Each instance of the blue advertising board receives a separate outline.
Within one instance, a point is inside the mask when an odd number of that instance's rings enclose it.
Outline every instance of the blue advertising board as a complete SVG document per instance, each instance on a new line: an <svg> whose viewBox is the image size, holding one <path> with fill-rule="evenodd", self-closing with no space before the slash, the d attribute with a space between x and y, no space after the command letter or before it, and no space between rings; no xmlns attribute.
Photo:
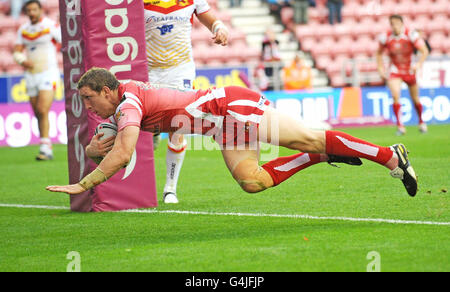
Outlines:
<svg viewBox="0 0 450 292"><path fill-rule="evenodd" d="M265 96L274 104L276 108L305 120L323 120L337 119L371 117L382 117L395 123L396 121L392 109L392 99L389 90L385 87L370 87L366 88L342 88L318 89L299 91L276 91L264 92ZM425 122L431 124L441 124L450 123L450 88L428 88L420 90L420 100L423 107L422 117ZM406 125L417 125L418 119L414 105L410 97L408 89L401 91L402 117L402 122Z"/></svg>
<svg viewBox="0 0 450 292"><path fill-rule="evenodd" d="M427 89L420 89L420 100L423 107L422 117L425 122L431 124L435 124L450 123L450 88L431 88ZM363 115L368 116L382 116L395 122L395 117L392 108L392 100L389 91L384 87L376 87L372 88L362 88ZM401 102L402 122L406 125L416 125L418 122L418 117L416 113L414 105L409 95L409 91L406 89L401 91L401 95L400 102Z"/></svg>

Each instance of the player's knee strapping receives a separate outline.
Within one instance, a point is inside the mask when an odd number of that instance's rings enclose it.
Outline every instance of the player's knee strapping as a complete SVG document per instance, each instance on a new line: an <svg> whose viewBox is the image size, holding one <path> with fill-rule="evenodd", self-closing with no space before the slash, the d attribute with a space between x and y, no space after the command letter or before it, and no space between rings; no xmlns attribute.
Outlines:
<svg viewBox="0 0 450 292"><path fill-rule="evenodd" d="M262 191L268 188L273 186L273 182L271 176L262 168L256 164L254 159L245 159L240 161L232 171L232 175L239 184L243 190L250 193L254 193Z"/></svg>

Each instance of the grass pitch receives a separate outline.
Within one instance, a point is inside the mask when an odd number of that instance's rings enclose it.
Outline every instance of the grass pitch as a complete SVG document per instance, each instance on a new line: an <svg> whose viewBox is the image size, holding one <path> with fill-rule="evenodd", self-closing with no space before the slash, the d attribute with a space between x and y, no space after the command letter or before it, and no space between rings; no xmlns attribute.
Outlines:
<svg viewBox="0 0 450 292"><path fill-rule="evenodd" d="M401 142L409 148L412 163L419 177L419 191L415 199L408 196L401 182L390 177L387 170L365 159L362 167L343 166L338 169L321 163L300 172L279 186L258 194L248 194L242 191L230 176L219 151L189 151L186 156L178 187L180 205L163 205L160 194L158 211L173 210L209 212L200 214L184 213L73 213L66 209L33 209L7 206L12 204L69 207L68 196L47 192L44 187L50 184L66 184L68 180L67 154L65 145L55 145L55 160L51 162L35 162L34 157L38 150L37 146L21 148L0 148L0 170L1 174L0 195L0 271L65 271L73 258L67 256L70 251L79 252L81 271L366 271L374 259L370 256L376 251L381 271L450 271L450 226L435 223L450 222L449 203L450 125L429 126L429 134L420 135L415 127L408 127L408 135L396 138L393 127L354 129L344 130L353 135L385 146ZM157 189L161 195L165 179L165 143L156 151ZM420 221L414 224L356 221L336 217L371 218ZM284 215L286 217L260 216L237 216L236 213ZM294 152L280 149L280 155L288 155ZM314 217L299 218L291 215L309 215ZM334 217L325 220L316 217Z"/></svg>

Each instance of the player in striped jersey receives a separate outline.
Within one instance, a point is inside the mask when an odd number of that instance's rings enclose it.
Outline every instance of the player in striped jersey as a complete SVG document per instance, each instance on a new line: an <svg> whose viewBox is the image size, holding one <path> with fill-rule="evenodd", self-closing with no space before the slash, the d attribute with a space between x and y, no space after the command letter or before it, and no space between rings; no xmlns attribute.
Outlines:
<svg viewBox="0 0 450 292"><path fill-rule="evenodd" d="M47 190L72 194L79 194L103 182L129 163L137 141L140 130L154 132L179 132L183 134L195 133L212 136L222 147L222 152L225 162L233 177L246 192L255 193L280 184L296 173L308 167L321 162L341 162L353 165L361 165L361 157L370 160L390 169L391 176L401 179L409 195L414 196L417 191L417 178L407 156L406 148L399 143L390 147L379 146L338 131L316 131L308 129L296 120L269 107L269 102L258 93L245 88L232 86L223 88L185 92L166 88L155 88L151 84L133 81L121 83L107 69L93 68L84 74L78 84L79 92L87 109L105 119L112 116L118 126L118 132L113 145L107 151L106 157L100 154L98 147L94 146L98 141L98 135L94 136L86 150L87 155L94 159L103 158L97 168L78 183L64 186L48 186ZM261 141L300 151L295 155L277 158L259 167L256 145Z"/></svg>
<svg viewBox="0 0 450 292"><path fill-rule="evenodd" d="M53 99L56 85L60 78L60 73L58 68L56 52L56 44L61 42L61 34L59 26L49 18L42 16L42 10L41 3L36 0L32 0L25 3L24 8L26 14L30 20L19 28L13 56L16 62L25 68L25 78L27 90L33 110L38 121L38 125L40 134L40 151L36 159L39 160L49 160L53 159L53 155L51 141L49 137L49 122L48 115Z"/></svg>
<svg viewBox="0 0 450 292"><path fill-rule="evenodd" d="M144 0L144 11L146 31L147 55L150 83L168 87L186 90L192 90L195 77L195 66L193 58L191 39L191 32L195 14L202 24L212 32L215 43L223 45L227 45L228 33L224 24L213 15L206 0ZM187 143L182 135L175 135L169 132L169 138L166 159L167 170L166 181L163 193L163 199L165 203L179 203L176 193L177 183L185 155ZM160 140L160 133L155 133L154 138L155 150Z"/></svg>

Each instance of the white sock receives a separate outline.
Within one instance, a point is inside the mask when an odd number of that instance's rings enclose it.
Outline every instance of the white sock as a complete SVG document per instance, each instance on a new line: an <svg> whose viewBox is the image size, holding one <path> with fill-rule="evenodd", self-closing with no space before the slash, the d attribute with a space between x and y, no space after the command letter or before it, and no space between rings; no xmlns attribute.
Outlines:
<svg viewBox="0 0 450 292"><path fill-rule="evenodd" d="M40 152L44 153L46 155L52 155L52 144L50 139L48 138L41 138L40 141Z"/></svg>
<svg viewBox="0 0 450 292"><path fill-rule="evenodd" d="M169 140L166 158L167 171L166 178L166 183L164 189L164 193L171 192L176 193L177 183L186 152L187 141L184 140L182 145L178 146L173 145Z"/></svg>

